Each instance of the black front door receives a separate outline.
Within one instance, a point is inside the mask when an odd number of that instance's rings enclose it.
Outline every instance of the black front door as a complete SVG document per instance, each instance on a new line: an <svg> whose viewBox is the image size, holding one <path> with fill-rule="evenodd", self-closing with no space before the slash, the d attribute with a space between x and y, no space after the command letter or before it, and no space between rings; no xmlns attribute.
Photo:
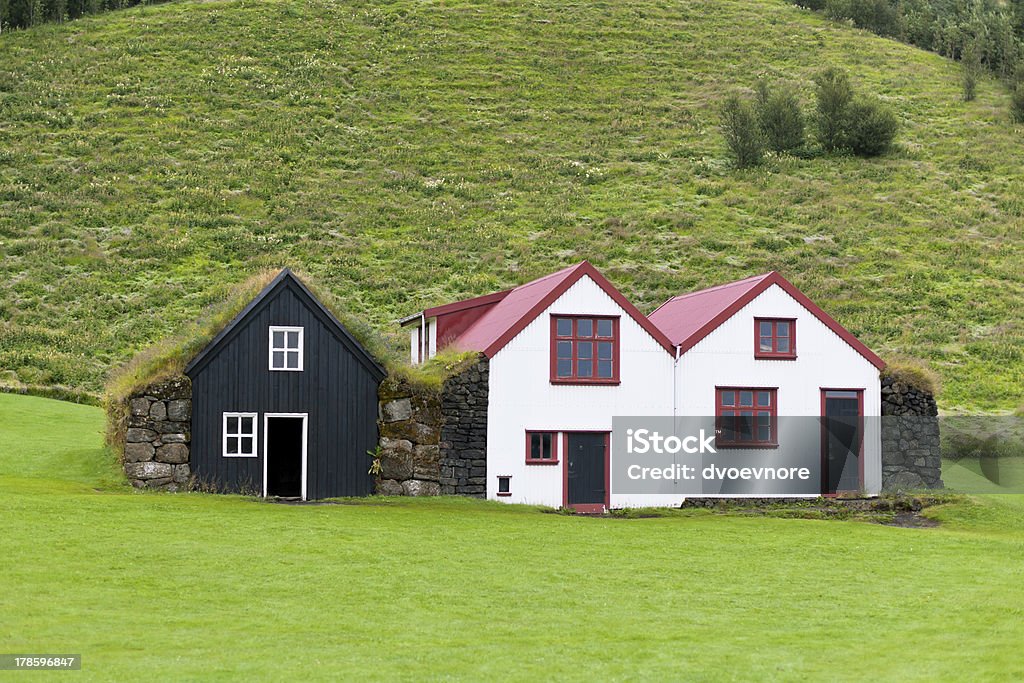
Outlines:
<svg viewBox="0 0 1024 683"><path fill-rule="evenodd" d="M858 491L861 487L860 477L862 430L860 395L855 391L826 390L823 397L824 407L824 422L823 485L824 493L832 493Z"/></svg>
<svg viewBox="0 0 1024 683"><path fill-rule="evenodd" d="M606 500L605 467L606 433L568 433L567 472L567 506L584 505L604 505Z"/></svg>
<svg viewBox="0 0 1024 683"><path fill-rule="evenodd" d="M266 490L268 496L288 497L302 497L302 472L304 420L300 417L268 417L265 437L266 441L266 471L267 481Z"/></svg>

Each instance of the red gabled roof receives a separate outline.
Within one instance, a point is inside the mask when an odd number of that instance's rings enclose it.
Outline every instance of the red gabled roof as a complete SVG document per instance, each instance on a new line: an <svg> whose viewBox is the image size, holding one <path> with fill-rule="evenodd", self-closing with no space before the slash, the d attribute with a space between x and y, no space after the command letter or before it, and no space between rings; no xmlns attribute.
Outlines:
<svg viewBox="0 0 1024 683"><path fill-rule="evenodd" d="M884 361L814 303L795 286L777 272L773 271L765 274L671 298L654 311L648 318L675 344L679 345L681 353L690 349L757 296L774 284L780 287L865 358L880 370L885 367Z"/></svg>
<svg viewBox="0 0 1024 683"><path fill-rule="evenodd" d="M509 291L470 327L453 342L453 346L463 351L480 351L489 357L493 356L567 290L584 276L588 276L661 345L671 353L675 353L672 344L659 328L644 316L602 275L586 260L578 264L522 285Z"/></svg>

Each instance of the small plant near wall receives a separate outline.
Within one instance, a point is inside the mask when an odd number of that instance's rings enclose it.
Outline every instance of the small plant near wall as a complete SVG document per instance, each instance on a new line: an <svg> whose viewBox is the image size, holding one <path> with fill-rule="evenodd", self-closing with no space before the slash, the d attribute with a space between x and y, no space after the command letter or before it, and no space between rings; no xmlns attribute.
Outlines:
<svg viewBox="0 0 1024 683"><path fill-rule="evenodd" d="M371 465L367 473L376 477L381 475L382 471L382 466L381 462L382 450L379 444L372 450L368 450L367 453L371 458Z"/></svg>

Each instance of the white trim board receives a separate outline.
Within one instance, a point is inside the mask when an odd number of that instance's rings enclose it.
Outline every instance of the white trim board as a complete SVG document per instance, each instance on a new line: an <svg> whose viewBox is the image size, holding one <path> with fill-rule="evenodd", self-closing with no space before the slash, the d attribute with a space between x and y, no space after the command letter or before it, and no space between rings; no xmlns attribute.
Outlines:
<svg viewBox="0 0 1024 683"><path fill-rule="evenodd" d="M267 464L268 422L269 418L302 418L303 422L301 471L301 497L303 501L307 500L307 467L308 445L308 413L264 413L263 461L262 492L263 499L267 497Z"/></svg>

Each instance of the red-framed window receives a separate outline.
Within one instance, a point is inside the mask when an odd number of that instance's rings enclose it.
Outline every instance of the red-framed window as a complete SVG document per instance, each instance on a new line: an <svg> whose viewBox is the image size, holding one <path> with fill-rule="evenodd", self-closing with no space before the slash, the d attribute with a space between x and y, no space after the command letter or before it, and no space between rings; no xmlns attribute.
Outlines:
<svg viewBox="0 0 1024 683"><path fill-rule="evenodd" d="M551 320L551 359L550 378L552 383L579 384L619 384L619 317L552 315Z"/></svg>
<svg viewBox="0 0 1024 683"><path fill-rule="evenodd" d="M755 318L755 358L774 359L796 359L796 319L766 318Z"/></svg>
<svg viewBox="0 0 1024 683"><path fill-rule="evenodd" d="M558 464L557 449L557 432L526 431L526 464L532 464L551 465Z"/></svg>
<svg viewBox="0 0 1024 683"><path fill-rule="evenodd" d="M506 476L502 475L497 477L497 482L498 486L496 492L498 496L511 496L511 491L510 486L511 476Z"/></svg>
<svg viewBox="0 0 1024 683"><path fill-rule="evenodd" d="M716 447L777 447L777 388L768 388L718 387L716 391Z"/></svg>

